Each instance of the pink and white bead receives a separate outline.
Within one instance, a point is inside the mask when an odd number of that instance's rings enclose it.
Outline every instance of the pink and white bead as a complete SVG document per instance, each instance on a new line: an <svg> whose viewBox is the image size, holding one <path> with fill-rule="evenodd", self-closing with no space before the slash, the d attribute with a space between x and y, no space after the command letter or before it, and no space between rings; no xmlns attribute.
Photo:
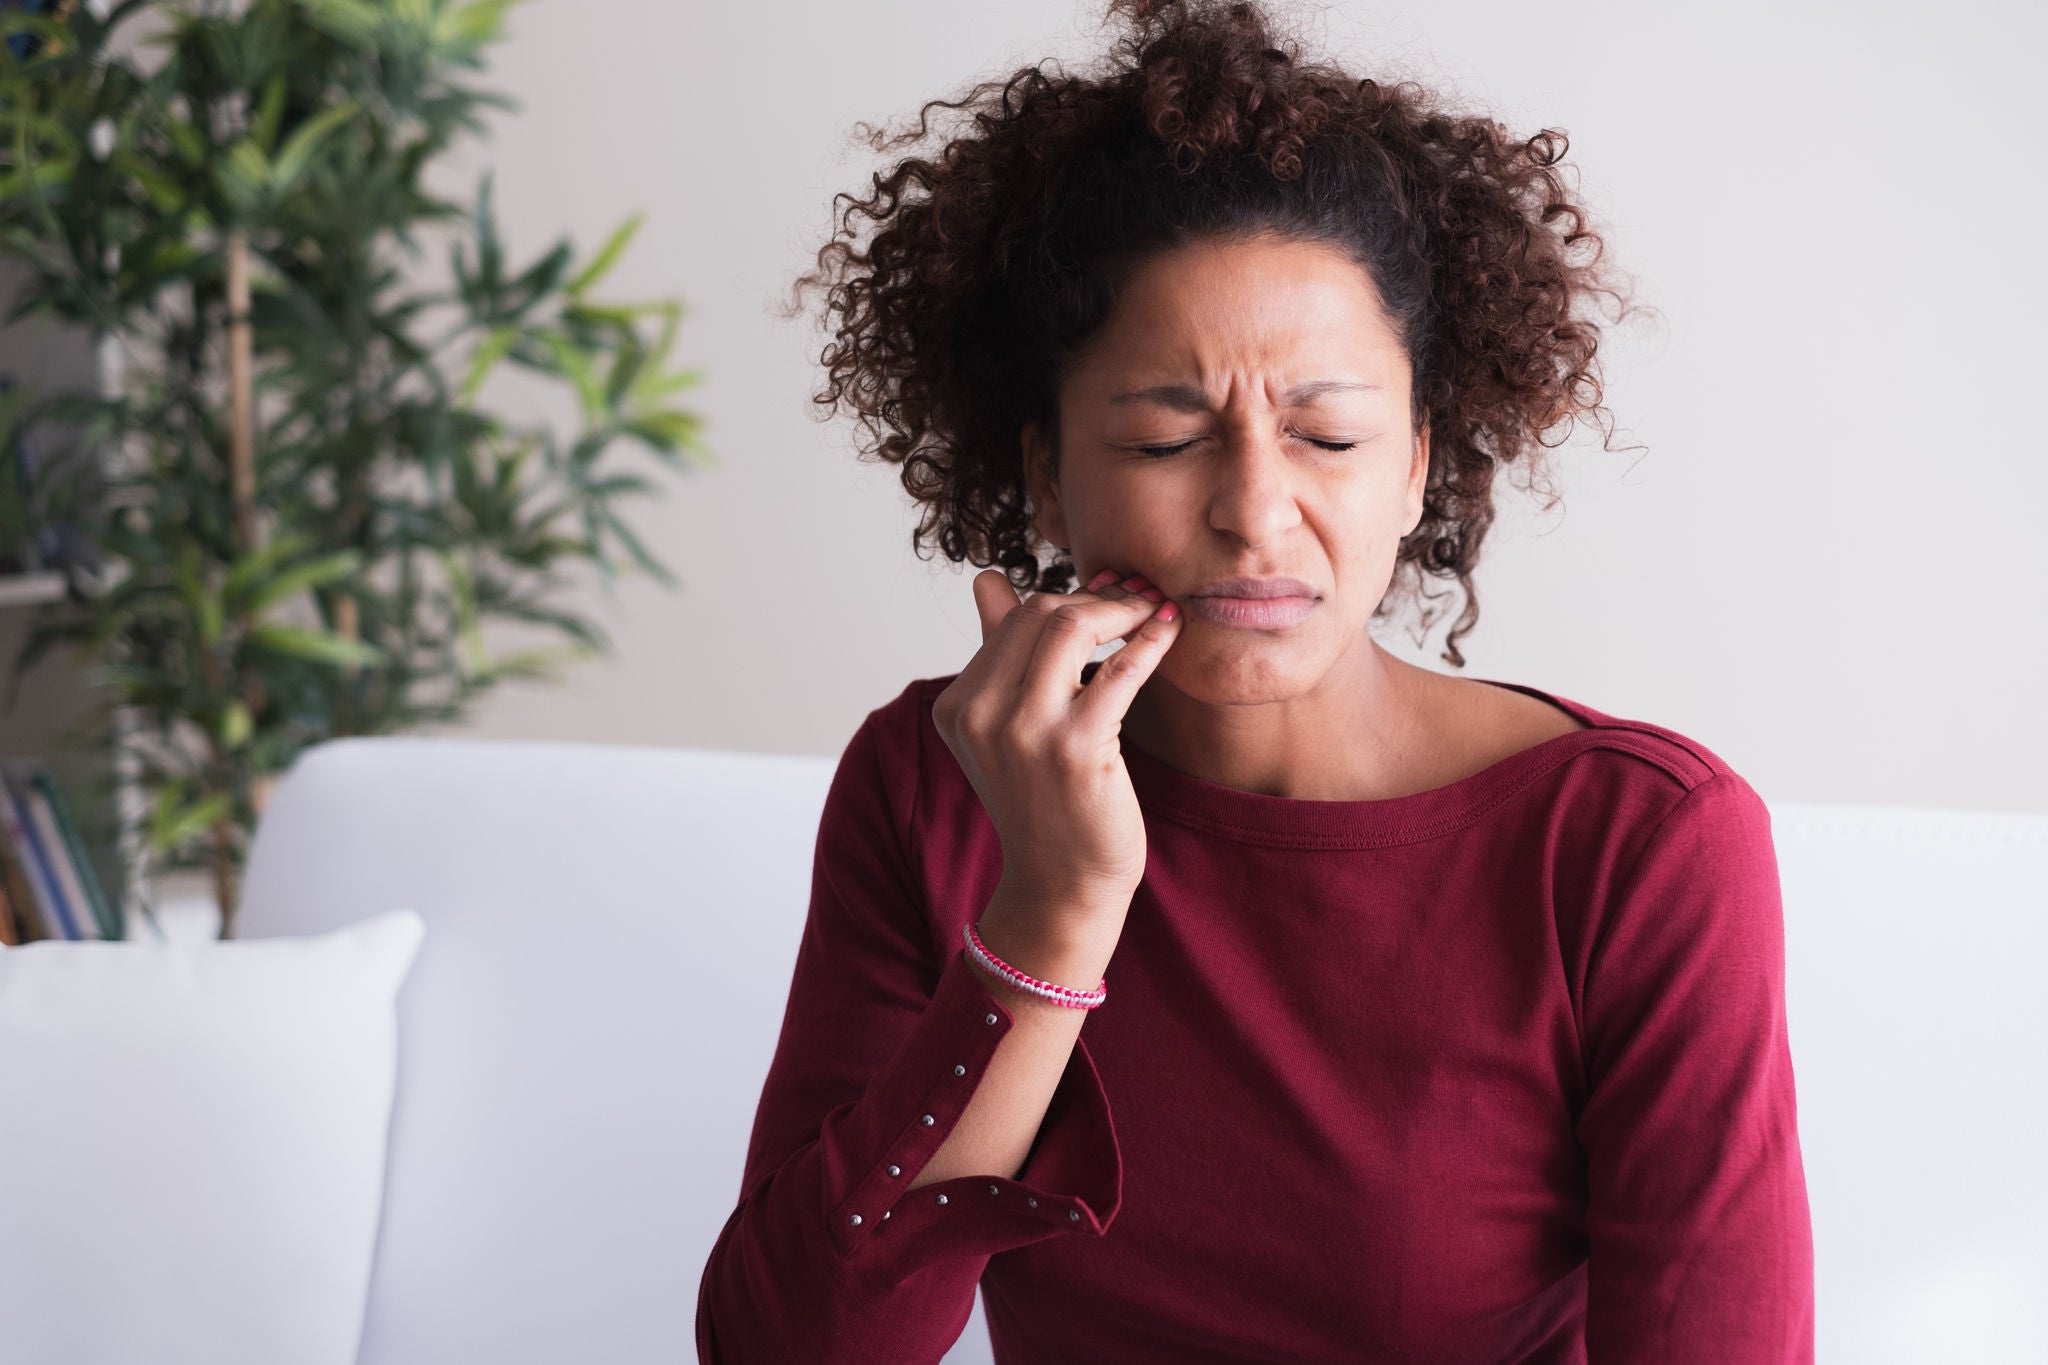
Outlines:
<svg viewBox="0 0 2048 1365"><path fill-rule="evenodd" d="M974 924L970 922L963 925L963 936L970 955L981 965L1019 990L1034 994L1060 1005L1091 1010L1101 1005L1106 998L1106 976L1093 991L1082 991L1038 980L1024 973L993 955L982 942Z"/></svg>

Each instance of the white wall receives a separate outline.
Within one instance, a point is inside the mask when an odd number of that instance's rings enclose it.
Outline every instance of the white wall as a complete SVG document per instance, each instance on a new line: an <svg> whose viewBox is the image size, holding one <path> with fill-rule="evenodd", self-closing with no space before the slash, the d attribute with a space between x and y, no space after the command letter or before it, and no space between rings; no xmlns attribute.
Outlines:
<svg viewBox="0 0 2048 1365"><path fill-rule="evenodd" d="M1608 401L1637 451L1610 455L1583 435L1558 465L1564 506L1546 516L1505 508L1478 579L1483 618L1463 643L1472 676L1522 681L1694 735L1774 799L2046 811L2048 668L2048 469L2039 422L2045 298L2034 67L2048 33L2041 7L2008 3L1654 6L1599 0L1571 11L1457 0L1410 7L1349 1L1293 14L1366 73L1425 78L1494 111L1518 131L1562 126L1596 212L1662 325L1608 342ZM826 232L831 193L859 187L875 159L848 132L1045 55L1087 59L1099 6L1062 0L677 5L670 0L538 1L515 8L485 80L524 102L467 164L491 164L515 242L530 252L566 229L588 247L635 209L649 222L612 284L620 296L677 293L688 303L681 358L708 371L694 397L723 466L674 480L664 501L634 504L635 523L684 581L676 592L636 577L584 604L619 643L616 658L584 665L561 686L515 685L486 700L469 733L836 754L861 716L913 678L957 671L980 641L965 567L914 558L907 539L915 518L891 468L855 461L849 425L817 426L808 413L822 334L771 314ZM1404 656L1440 669L1441 623L1420 650L1397 628L1381 638Z"/></svg>

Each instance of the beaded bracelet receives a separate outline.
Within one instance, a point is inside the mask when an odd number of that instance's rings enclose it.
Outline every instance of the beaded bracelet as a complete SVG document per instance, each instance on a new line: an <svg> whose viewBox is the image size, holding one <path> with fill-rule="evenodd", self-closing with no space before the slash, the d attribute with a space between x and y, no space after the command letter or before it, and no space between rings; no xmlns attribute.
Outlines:
<svg viewBox="0 0 2048 1365"><path fill-rule="evenodd" d="M1016 989L1040 996L1061 1005L1089 1010L1098 1007L1106 1000L1106 976L1093 991L1084 992L1042 981L1031 977L993 955L982 942L973 922L963 925L963 934L969 954L985 968L1003 979Z"/></svg>

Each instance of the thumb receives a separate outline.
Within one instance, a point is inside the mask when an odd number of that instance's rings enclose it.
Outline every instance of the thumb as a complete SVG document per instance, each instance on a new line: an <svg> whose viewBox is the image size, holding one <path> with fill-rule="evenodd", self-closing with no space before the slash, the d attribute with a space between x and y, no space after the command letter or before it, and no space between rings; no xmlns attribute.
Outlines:
<svg viewBox="0 0 2048 1365"><path fill-rule="evenodd" d="M976 574L971 584L976 605L980 618L984 644L992 637L996 629L1011 610L1021 605L1021 599L1004 573L996 569L988 569Z"/></svg>

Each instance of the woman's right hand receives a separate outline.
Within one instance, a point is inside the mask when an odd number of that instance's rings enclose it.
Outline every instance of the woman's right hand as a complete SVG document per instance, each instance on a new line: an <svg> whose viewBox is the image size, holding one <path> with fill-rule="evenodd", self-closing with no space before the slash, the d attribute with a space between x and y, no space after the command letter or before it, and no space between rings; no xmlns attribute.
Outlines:
<svg viewBox="0 0 2048 1365"><path fill-rule="evenodd" d="M1141 812L1122 757L1119 734L1130 703L1181 630L1178 604L1161 603L1158 591L1141 579L1130 589L1113 580L1068 594L1037 594L1023 601L1001 570L977 573L972 585L983 631L983 645L933 704L934 723L978 794L1001 839L1004 887L1033 904L1073 907L1072 915L1123 913L1144 875L1147 844ZM1099 646L1120 637L1127 641L1082 685L1081 672Z"/></svg>

